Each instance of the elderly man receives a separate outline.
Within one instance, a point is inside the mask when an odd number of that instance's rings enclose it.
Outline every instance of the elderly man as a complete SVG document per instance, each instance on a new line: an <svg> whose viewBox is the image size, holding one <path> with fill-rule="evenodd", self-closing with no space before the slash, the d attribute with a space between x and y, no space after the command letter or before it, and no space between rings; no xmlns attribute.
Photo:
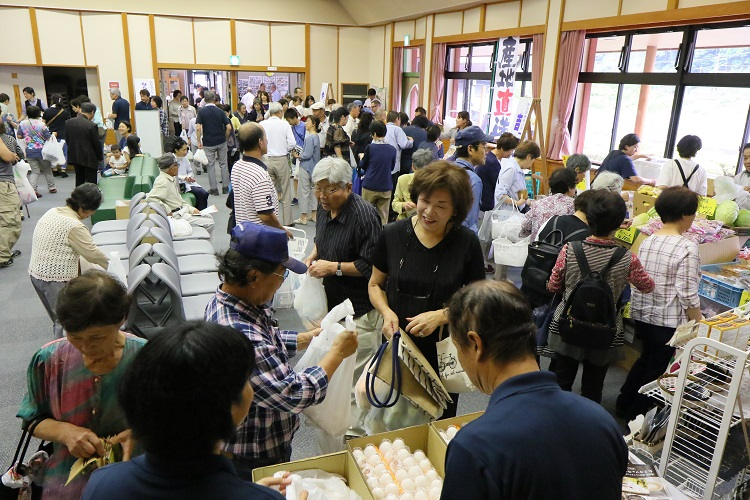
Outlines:
<svg viewBox="0 0 750 500"><path fill-rule="evenodd" d="M491 397L485 413L460 431L448 446L445 464L445 477L441 498L469 500L511 498L543 500L620 499L622 483L627 464L628 452L617 423L600 405L561 389L554 374L548 371L540 371L534 357L536 331L530 307L521 292L510 283L486 281L474 282L455 293L448 305L447 313L451 339L456 348L458 360L474 386ZM487 443L503 444L489 447Z"/></svg>
<svg viewBox="0 0 750 500"><path fill-rule="evenodd" d="M216 106L216 94L212 91L204 91L204 98L205 106L199 110L196 120L196 136L198 140L198 148L204 149L208 162L208 171L210 187L209 195L219 195L215 171L218 162L223 186L222 190L224 194L228 193L230 179L227 160L227 140L232 131L232 125L226 113Z"/></svg>
<svg viewBox="0 0 750 500"><path fill-rule="evenodd" d="M352 191L352 168L345 159L329 157L321 160L314 169L312 179L315 185L315 193L322 210L318 210L316 225L316 238L312 253L306 259L311 277L323 278L328 306L332 308L349 298L354 306L359 344L354 380L358 380L368 360L372 358L381 342L382 318L369 301L368 284L372 271L372 255L382 230L380 218L374 207ZM348 434L354 436L364 435L364 420L366 413L356 407L353 390L351 403L353 424Z"/></svg>
<svg viewBox="0 0 750 500"><path fill-rule="evenodd" d="M359 123L359 117L361 112L362 106L362 101L356 100L347 105L347 109L349 112L349 119L347 123L343 127L348 136L351 137L353 132L357 127Z"/></svg>
<svg viewBox="0 0 750 500"><path fill-rule="evenodd" d="M282 95L280 91L279 92L275 83L272 83L270 88L271 92L271 101L274 102L278 102L282 97Z"/></svg>
<svg viewBox="0 0 750 500"><path fill-rule="evenodd" d="M115 133L117 142L119 143L122 137L118 129L120 123L124 121L130 122L130 103L121 96L121 92L119 88L110 89L110 97L113 102L112 107L112 112L106 118L114 120L113 126Z"/></svg>
<svg viewBox="0 0 750 500"><path fill-rule="evenodd" d="M163 206L167 213L175 219L181 219L189 222L191 226L202 227L211 233L214 225L213 218L209 215L201 215L199 210L188 204L180 195L177 180L177 176L179 172L179 161L173 153L167 153L159 158L157 162L161 172L157 177L150 192L146 195L146 202L156 202Z"/></svg>
<svg viewBox="0 0 750 500"><path fill-rule="evenodd" d="M103 159L103 150L100 143L97 125L92 121L97 107L89 101L81 104L81 111L78 116L65 122L65 128L68 147L68 164L74 167L77 187L87 182L96 183L98 167Z"/></svg>
<svg viewBox="0 0 750 500"><path fill-rule="evenodd" d="M460 131L456 136L455 144L456 146L456 158L455 163L466 170L470 178L473 195L473 201L472 206L466 219L463 224L474 232L478 232L478 224L479 206L481 202L483 186L483 182L476 172L476 168L484 164L486 160L486 151L485 147L487 142L494 142L493 138L483 133L479 127L472 126Z"/></svg>
<svg viewBox="0 0 750 500"><path fill-rule="evenodd" d="M312 116L316 116L320 122L320 131L318 132L319 140L320 138L321 150L325 146L328 128L329 126L328 118L325 111L325 105L322 101L318 101L311 105L310 108Z"/></svg>
<svg viewBox="0 0 750 500"><path fill-rule="evenodd" d="M277 102L272 102L269 106L269 118L259 124L265 131L267 143L266 163L268 167L268 172L273 182L281 203L281 223L286 226L294 225L292 212L291 169L288 154L294 150L296 143L292 129L289 123L283 119L283 106ZM298 154L294 151L291 156L298 158Z"/></svg>

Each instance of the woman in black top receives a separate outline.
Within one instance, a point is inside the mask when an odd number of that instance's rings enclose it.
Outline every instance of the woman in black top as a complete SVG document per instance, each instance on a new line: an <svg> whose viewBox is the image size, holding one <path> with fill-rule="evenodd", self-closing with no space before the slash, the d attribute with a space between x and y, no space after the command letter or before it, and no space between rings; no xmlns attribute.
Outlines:
<svg viewBox="0 0 750 500"><path fill-rule="evenodd" d="M485 279L483 256L477 235L461 224L465 219L472 201L472 194L468 173L448 161L438 161L416 172L410 188L411 200L417 204L417 215L385 226L373 255L373 270L369 285L369 300L384 318L383 333L389 338L399 329L406 331L437 373L438 365L436 344L440 339L440 330L447 336L446 302L459 289L470 282ZM441 418L455 417L458 395L451 394L453 401Z"/></svg>
<svg viewBox="0 0 750 500"><path fill-rule="evenodd" d="M353 143L351 150L356 160L359 161L359 154L364 153L365 149L372 141L372 135L369 129L374 117L372 113L362 112L360 114L358 126L352 133L351 140Z"/></svg>
<svg viewBox="0 0 750 500"><path fill-rule="evenodd" d="M259 122L263 120L265 111L263 109L260 99L255 98L253 102L253 108L248 114L248 121L253 122Z"/></svg>
<svg viewBox="0 0 750 500"><path fill-rule="evenodd" d="M42 117L50 132L54 134L59 142L66 140L65 131L65 123L70 117L70 113L65 108L62 103L62 96L59 94L54 94L50 96L50 107L45 110ZM66 164L52 167L53 175L57 176L68 177L66 173ZM63 151L67 161L67 141L63 143Z"/></svg>

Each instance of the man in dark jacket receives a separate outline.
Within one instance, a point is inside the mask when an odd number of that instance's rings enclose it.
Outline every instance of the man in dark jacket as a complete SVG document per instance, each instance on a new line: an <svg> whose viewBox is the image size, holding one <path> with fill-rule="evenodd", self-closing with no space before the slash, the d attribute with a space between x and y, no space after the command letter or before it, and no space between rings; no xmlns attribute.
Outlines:
<svg viewBox="0 0 750 500"><path fill-rule="evenodd" d="M413 147L405 149L401 152L400 169L400 175L407 174L412 172L412 155L418 148L421 143L427 140L426 123L426 119L419 119L414 123L410 125L408 115L402 112L399 116L402 128L407 137L413 138Z"/></svg>
<svg viewBox="0 0 750 500"><path fill-rule="evenodd" d="M74 167L76 176L76 187L86 182L97 183L97 167L103 159L103 152L99 138L97 125L92 120L96 111L96 106L91 103L83 103L79 115L75 118L69 120L65 123L68 146L68 164Z"/></svg>

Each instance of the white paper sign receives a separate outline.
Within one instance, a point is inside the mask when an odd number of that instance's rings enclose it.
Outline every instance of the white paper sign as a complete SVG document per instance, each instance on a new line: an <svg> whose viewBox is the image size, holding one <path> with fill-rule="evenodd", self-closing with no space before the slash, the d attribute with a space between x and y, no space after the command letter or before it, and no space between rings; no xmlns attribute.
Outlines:
<svg viewBox="0 0 750 500"><path fill-rule="evenodd" d="M329 84L330 83L323 82L321 88L320 97L319 101L323 102L325 105L326 101L327 92Z"/></svg>
<svg viewBox="0 0 750 500"><path fill-rule="evenodd" d="M520 138L523 131L526 125L532 103L532 98L524 97L518 97L516 100L517 104L515 112L512 119L512 129L511 131L515 136Z"/></svg>
<svg viewBox="0 0 750 500"><path fill-rule="evenodd" d="M157 95L156 85L154 79L134 79L134 86L136 96L140 90L145 89L149 91L151 96Z"/></svg>

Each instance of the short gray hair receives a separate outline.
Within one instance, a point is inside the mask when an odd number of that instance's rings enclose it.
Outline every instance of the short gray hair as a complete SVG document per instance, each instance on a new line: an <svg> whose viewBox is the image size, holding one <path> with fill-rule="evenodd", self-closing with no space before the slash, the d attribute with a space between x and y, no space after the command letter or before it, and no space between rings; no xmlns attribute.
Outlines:
<svg viewBox="0 0 750 500"><path fill-rule="evenodd" d="M116 95L117 97L121 97L121 90L118 88L111 88L109 91L110 95Z"/></svg>
<svg viewBox="0 0 750 500"><path fill-rule="evenodd" d="M425 149L417 149L412 156L412 163L414 170L424 167L433 161L433 154L431 150Z"/></svg>
<svg viewBox="0 0 750 500"><path fill-rule="evenodd" d="M352 169L350 163L343 159L336 157L327 157L320 160L315 167L312 174L312 179L314 183L326 180L332 184L336 184L342 187L352 182Z"/></svg>
<svg viewBox="0 0 750 500"><path fill-rule="evenodd" d="M624 180L621 176L614 172L609 171L599 172L592 184L591 188L595 190L598 189L604 189L614 193L620 193L624 184Z"/></svg>
<svg viewBox="0 0 750 500"><path fill-rule="evenodd" d="M580 154L573 154L568 157L566 164L566 168L576 171L578 173L583 173L591 169L591 164L590 160L586 155Z"/></svg>
<svg viewBox="0 0 750 500"><path fill-rule="evenodd" d="M216 93L213 91L208 90L210 91L204 91L204 95L203 97L205 102L215 103L216 101Z"/></svg>
<svg viewBox="0 0 750 500"><path fill-rule="evenodd" d="M283 106L278 102L273 102L269 104L268 112L270 115L274 115L282 112L283 110Z"/></svg>

